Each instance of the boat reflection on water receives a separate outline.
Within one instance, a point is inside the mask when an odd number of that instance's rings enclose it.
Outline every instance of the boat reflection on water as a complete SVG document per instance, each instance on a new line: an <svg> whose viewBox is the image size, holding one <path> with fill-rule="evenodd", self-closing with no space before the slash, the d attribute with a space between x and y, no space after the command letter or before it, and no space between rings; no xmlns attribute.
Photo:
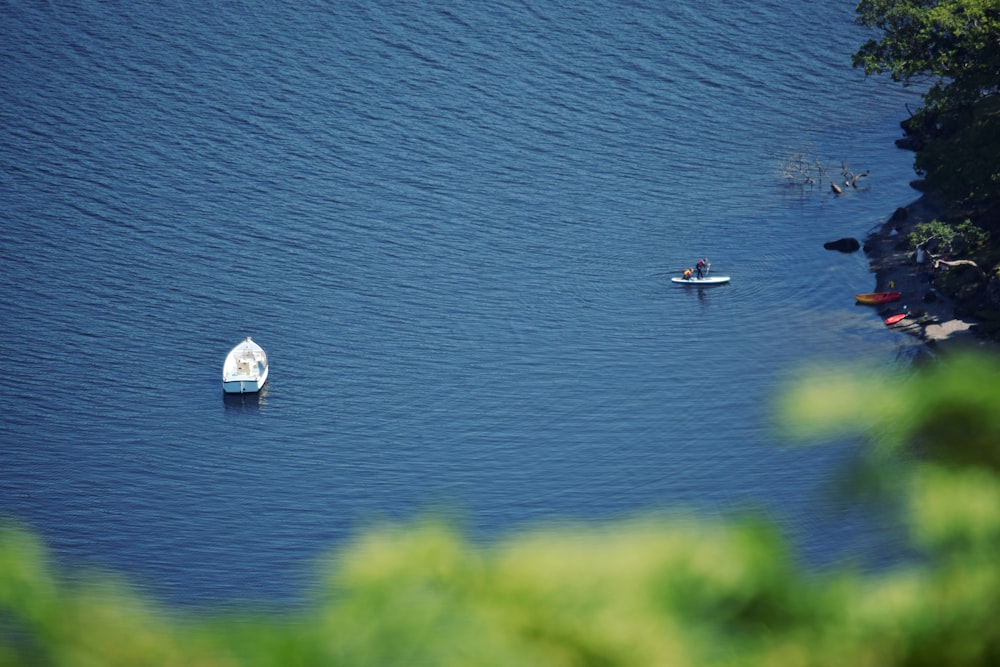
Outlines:
<svg viewBox="0 0 1000 667"><path fill-rule="evenodd" d="M258 414L266 408L267 402L268 386L266 385L259 392L238 394L240 393L223 393L224 410L227 414L248 413Z"/></svg>

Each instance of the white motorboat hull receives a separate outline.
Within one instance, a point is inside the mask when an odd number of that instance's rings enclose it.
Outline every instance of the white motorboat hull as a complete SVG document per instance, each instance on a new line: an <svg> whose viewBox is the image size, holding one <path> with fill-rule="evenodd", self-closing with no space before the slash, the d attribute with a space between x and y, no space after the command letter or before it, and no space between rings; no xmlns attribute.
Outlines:
<svg viewBox="0 0 1000 667"><path fill-rule="evenodd" d="M228 394L242 394L259 392L266 382L269 372L267 357L265 351L249 337L230 351L226 358L223 366L222 379L224 392Z"/></svg>
<svg viewBox="0 0 1000 667"><path fill-rule="evenodd" d="M234 394L255 393L260 391L266 381L266 373L261 379L243 380L231 380L223 382L223 388L225 393Z"/></svg>

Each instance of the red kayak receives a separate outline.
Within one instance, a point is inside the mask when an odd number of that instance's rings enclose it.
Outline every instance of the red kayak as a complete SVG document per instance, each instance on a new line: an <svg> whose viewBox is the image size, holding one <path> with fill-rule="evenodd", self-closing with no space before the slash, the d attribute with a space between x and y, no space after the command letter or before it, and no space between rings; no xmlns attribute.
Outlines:
<svg viewBox="0 0 1000 667"><path fill-rule="evenodd" d="M901 299L902 294L899 292L877 292L873 293L856 294L856 301L864 304L877 305Z"/></svg>
<svg viewBox="0 0 1000 667"><path fill-rule="evenodd" d="M906 313L900 313L891 316L885 319L885 324L890 326L899 322L909 315Z"/></svg>

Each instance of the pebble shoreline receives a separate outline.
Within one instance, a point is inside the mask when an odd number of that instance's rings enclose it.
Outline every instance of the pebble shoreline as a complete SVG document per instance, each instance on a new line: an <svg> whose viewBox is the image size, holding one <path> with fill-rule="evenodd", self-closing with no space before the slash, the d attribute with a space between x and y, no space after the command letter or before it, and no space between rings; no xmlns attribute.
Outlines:
<svg viewBox="0 0 1000 667"><path fill-rule="evenodd" d="M953 303L933 288L933 268L929 261L918 265L914 252L908 248L907 237L916 225L939 218L943 210L941 204L929 195L924 195L897 212L878 229L869 234L864 243L864 250L869 260L870 270L875 273L876 283L874 291L897 291L902 293L902 300L879 307L879 313L883 318L902 311L903 305L908 306L909 315L897 324L891 325L893 329L913 336L924 342L929 349L937 350L971 346L985 346L990 343L975 334L973 329L974 321L956 317Z"/></svg>

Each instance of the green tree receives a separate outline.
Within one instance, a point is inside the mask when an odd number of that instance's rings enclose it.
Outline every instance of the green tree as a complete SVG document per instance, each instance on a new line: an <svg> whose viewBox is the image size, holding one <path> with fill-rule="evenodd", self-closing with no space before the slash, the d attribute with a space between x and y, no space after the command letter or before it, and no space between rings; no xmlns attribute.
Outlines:
<svg viewBox="0 0 1000 667"><path fill-rule="evenodd" d="M906 85L917 84L929 86L923 96L923 104L904 125L916 154L914 167L924 178L924 188L938 192L957 202L986 202L1000 198L1000 80L1000 0L861 0L856 7L858 24L881 32L878 38L867 40L853 56L854 66L863 68L866 74L889 73L893 79Z"/></svg>
<svg viewBox="0 0 1000 667"><path fill-rule="evenodd" d="M936 112L965 108L984 97L996 94L1000 88L1000 6L997 0L860 0L857 6L858 22L862 25L882 31L882 38L867 40L853 56L853 65L863 67L867 74L888 72L894 80L906 84L932 82L924 100L929 111Z"/></svg>
<svg viewBox="0 0 1000 667"><path fill-rule="evenodd" d="M929 222L917 224L908 236L909 245L914 249L932 241L936 244L937 252L941 254L961 253L966 254L974 251L989 241L989 234L985 231L968 219L956 225L948 224L936 219Z"/></svg>

